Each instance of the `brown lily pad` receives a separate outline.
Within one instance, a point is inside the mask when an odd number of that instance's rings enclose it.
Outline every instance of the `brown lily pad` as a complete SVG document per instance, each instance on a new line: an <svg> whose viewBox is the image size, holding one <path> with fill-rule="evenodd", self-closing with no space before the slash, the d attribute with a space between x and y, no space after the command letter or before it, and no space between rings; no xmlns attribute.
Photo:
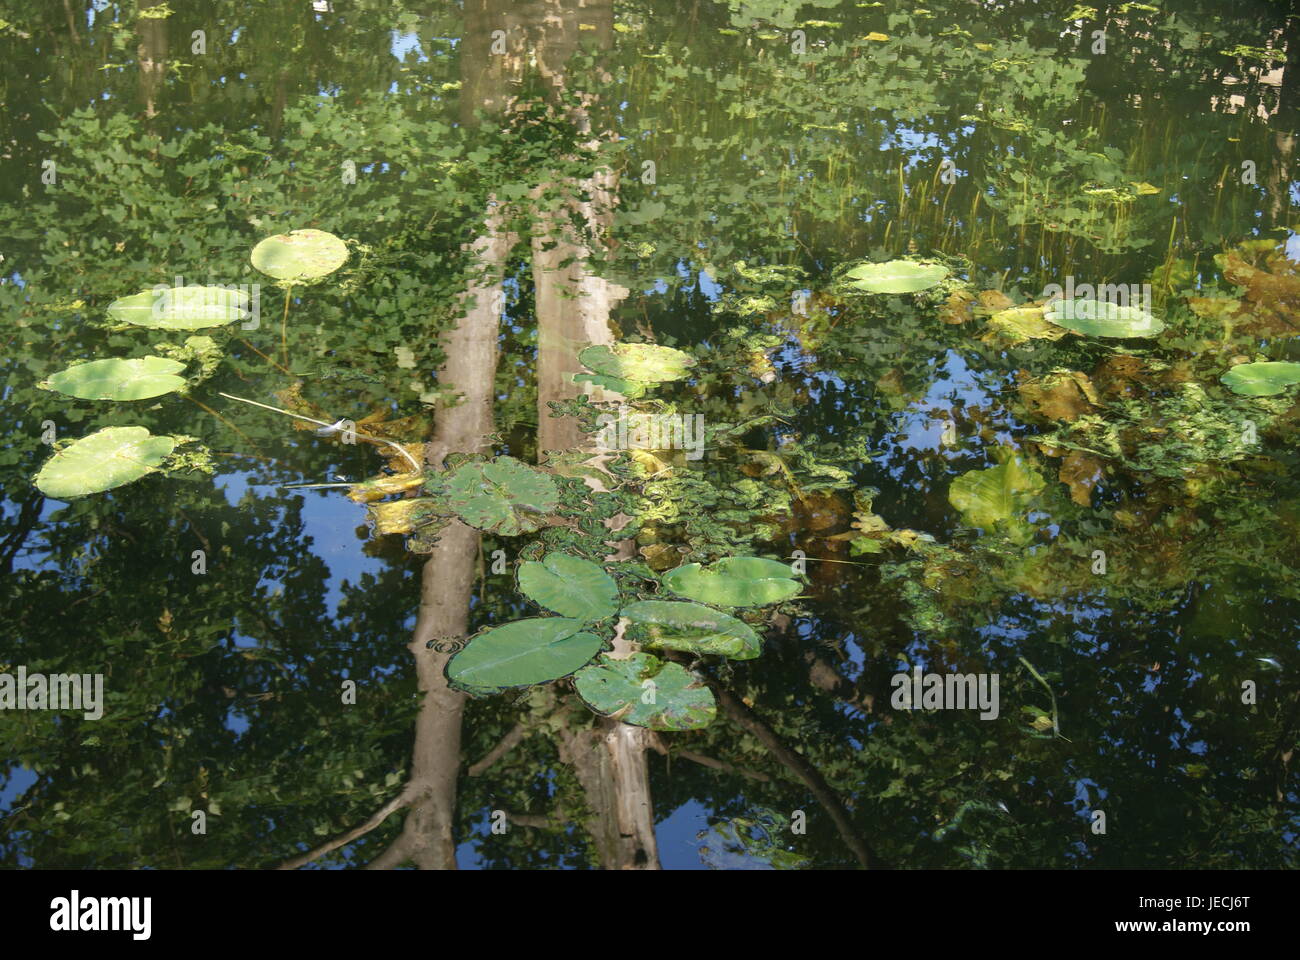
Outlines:
<svg viewBox="0 0 1300 960"><path fill-rule="evenodd" d="M1030 380L1021 384L1018 390L1019 396L1031 417L1052 421L1072 421L1096 409L1100 402L1096 389L1087 375L1077 371L1058 370L1036 380Z"/></svg>
<svg viewBox="0 0 1300 960"><path fill-rule="evenodd" d="M1070 491L1071 498L1074 502L1086 507L1091 505L1092 491L1101 478L1103 462L1099 457L1077 450L1070 450L1065 457L1058 473L1061 482L1066 484Z"/></svg>

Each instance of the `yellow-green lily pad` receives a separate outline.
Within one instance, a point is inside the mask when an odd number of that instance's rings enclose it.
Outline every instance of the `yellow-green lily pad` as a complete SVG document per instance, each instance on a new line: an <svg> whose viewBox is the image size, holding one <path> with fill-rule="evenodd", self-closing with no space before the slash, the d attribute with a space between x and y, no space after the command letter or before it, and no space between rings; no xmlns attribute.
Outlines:
<svg viewBox="0 0 1300 960"><path fill-rule="evenodd" d="M844 274L853 287L870 293L901 294L918 292L936 285L949 276L949 270L941 264L928 264L910 260L895 260L882 263L863 263Z"/></svg>
<svg viewBox="0 0 1300 960"><path fill-rule="evenodd" d="M1238 365L1232 368L1221 377L1220 381L1235 393L1250 396L1271 396L1281 394L1296 383L1300 383L1300 363L1273 361L1262 361Z"/></svg>
<svg viewBox="0 0 1300 960"><path fill-rule="evenodd" d="M1068 300L1057 300L1050 304L1045 316L1051 322L1083 335L1113 338L1155 337L1166 327L1163 322L1138 307L1118 305L1104 301L1081 299Z"/></svg>
<svg viewBox="0 0 1300 960"><path fill-rule="evenodd" d="M260 241L253 249L250 256L251 263L256 269L279 280L295 282L323 277L340 268L348 258L347 244L340 238L327 232L315 229L299 229L286 234L276 235Z"/></svg>
<svg viewBox="0 0 1300 960"><path fill-rule="evenodd" d="M154 356L133 359L109 358L74 365L53 375L38 385L43 388L81 399L127 401L153 398L183 388L185 379L176 375L186 367L182 362Z"/></svg>
<svg viewBox="0 0 1300 960"><path fill-rule="evenodd" d="M755 557L733 557L719 560L706 569L700 563L683 564L660 575L661 582L672 592L688 599L720 606L734 607L757 606L779 603L798 594L802 588L796 580L790 566L773 560Z"/></svg>
<svg viewBox="0 0 1300 960"><path fill-rule="evenodd" d="M109 316L118 321L144 327L162 329L188 330L219 326L249 317L247 294L235 289L221 287L193 286L161 287L117 299L107 309Z"/></svg>
<svg viewBox="0 0 1300 960"><path fill-rule="evenodd" d="M614 580L602 567L591 561L559 552L551 552L540 561L527 561L521 564L518 573L518 585L521 592L540 605L562 616L589 622L610 617L617 611L618 589Z"/></svg>
<svg viewBox="0 0 1300 960"><path fill-rule="evenodd" d="M590 370L604 378L612 378L616 381L633 381L645 383L654 383L678 380L688 376L696 361L687 354L670 347L653 344L633 343L617 343L612 345L593 345L582 350L578 356L579 361ZM618 385L593 381L623 392Z"/></svg>
<svg viewBox="0 0 1300 960"><path fill-rule="evenodd" d="M620 613L630 620L625 636L630 640L652 647L659 647L703 654L716 654L739 660L752 659L761 654L761 638L746 623L721 611L696 603L673 601L644 600L627 604Z"/></svg>
<svg viewBox="0 0 1300 960"><path fill-rule="evenodd" d="M108 427L78 440L53 455L43 466L34 479L35 484L45 495L62 500L105 491L127 484L157 470L176 445L176 439L170 436L152 436L144 426Z"/></svg>

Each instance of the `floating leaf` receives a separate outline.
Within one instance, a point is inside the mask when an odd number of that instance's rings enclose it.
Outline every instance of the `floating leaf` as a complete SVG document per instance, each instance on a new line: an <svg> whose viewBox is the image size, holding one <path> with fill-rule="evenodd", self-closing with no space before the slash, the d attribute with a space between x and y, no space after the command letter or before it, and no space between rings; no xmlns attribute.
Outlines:
<svg viewBox="0 0 1300 960"><path fill-rule="evenodd" d="M647 653L636 653L625 659L614 659L603 653L598 661L579 670L574 677L574 685L581 699L596 713L617 718L622 722L657 730L689 730L708 726L715 717L716 707L712 692L679 664L662 660Z"/></svg>
<svg viewBox="0 0 1300 960"><path fill-rule="evenodd" d="M525 619L485 629L470 639L465 648L450 658L446 668L446 676L453 687L472 694L481 695L497 693L504 689L545 683L568 676L588 663L601 650L602 640L593 634L582 632L583 622L575 619L547 617Z"/></svg>
<svg viewBox="0 0 1300 960"><path fill-rule="evenodd" d="M1019 386L1018 393L1031 415L1038 418L1071 422L1094 410L1100 402L1097 392L1087 375L1077 371L1057 370L1037 379L1026 381Z"/></svg>
<svg viewBox="0 0 1300 960"><path fill-rule="evenodd" d="M1265 361L1242 364L1234 367L1221 377L1220 381L1235 393L1250 396L1271 396L1283 393L1289 387L1300 382L1300 363L1288 362Z"/></svg>
<svg viewBox="0 0 1300 960"><path fill-rule="evenodd" d="M536 531L547 524L546 516L559 508L559 492L552 475L507 456L501 456L492 461L466 463L452 470L448 475L435 477L426 484L426 490L471 526L505 536L515 536Z"/></svg>
<svg viewBox="0 0 1300 960"><path fill-rule="evenodd" d="M156 470L175 447L176 439L170 436L152 436L146 428L137 426L106 428L78 440L56 453L43 466L34 479L36 485L45 495L63 500L105 491L136 480Z"/></svg>
<svg viewBox="0 0 1300 960"><path fill-rule="evenodd" d="M1042 306L1027 305L1000 310L989 317L987 333L981 338L986 342L998 339L1012 343L1019 343L1029 339L1040 339L1057 340L1065 336L1068 331L1064 328L1048 321Z"/></svg>
<svg viewBox="0 0 1300 960"><path fill-rule="evenodd" d="M107 309L109 316L118 321L144 327L163 329L198 329L222 325L249 317L247 294L237 289L209 286L161 287L115 300Z"/></svg>
<svg viewBox="0 0 1300 960"><path fill-rule="evenodd" d="M1136 307L1118 305L1104 301L1081 299L1068 300L1057 300L1049 304L1046 319L1080 334L1110 338L1156 337L1166 326L1149 313Z"/></svg>
<svg viewBox="0 0 1300 960"><path fill-rule="evenodd" d="M628 399L637 399L645 395L647 383L588 373L576 373L571 375L572 382L581 385L585 383L621 394Z"/></svg>
<svg viewBox="0 0 1300 960"><path fill-rule="evenodd" d="M139 359L108 358L75 365L53 375L38 386L82 399L125 401L153 398L179 389L185 385L185 379L175 375L185 368L185 363L154 356L147 356Z"/></svg>
<svg viewBox="0 0 1300 960"><path fill-rule="evenodd" d="M335 235L317 229L301 229L267 238L258 243L251 252L250 261L256 269L277 279L294 282L326 276L341 267L348 257L347 243Z"/></svg>
<svg viewBox="0 0 1300 960"><path fill-rule="evenodd" d="M686 353L666 346L638 343L617 343L612 345L593 345L582 350L578 356L579 361L590 370L605 377L621 380L654 383L678 380L688 376L690 368L695 365L695 360Z"/></svg>
<svg viewBox="0 0 1300 960"><path fill-rule="evenodd" d="M526 561L519 566L518 585L521 592L540 605L564 617L575 618L584 622L598 620L611 616L617 611L618 588L613 579L597 563L557 551L544 556L542 561Z"/></svg>
<svg viewBox="0 0 1300 960"><path fill-rule="evenodd" d="M1072 450L1067 453L1059 470L1059 480L1067 485L1070 491L1071 498L1074 502L1086 507L1091 505L1092 490L1100 479L1103 463L1100 458L1077 450Z"/></svg>
<svg viewBox="0 0 1300 960"><path fill-rule="evenodd" d="M925 264L909 260L895 260L883 263L868 263L857 266L845 274L846 279L853 281L852 286L870 293L897 294L914 293L936 285L949 275L948 269L941 264Z"/></svg>
<svg viewBox="0 0 1300 960"><path fill-rule="evenodd" d="M939 312L939 317L942 322L949 325L960 325L971 318L975 299L975 295L965 289L952 292Z"/></svg>
<svg viewBox="0 0 1300 960"><path fill-rule="evenodd" d="M1013 535L1022 536L1025 531L1017 524L1031 499L1044 489L1045 479L1019 455L1011 453L997 467L971 471L955 479L949 488L949 501L962 515L964 520L969 526L992 530L1000 525L1006 526Z"/></svg>
<svg viewBox="0 0 1300 960"><path fill-rule="evenodd" d="M993 314L1014 308L1016 304L1013 300L1000 290L988 289L977 293L976 300L978 305L973 309L977 314Z"/></svg>
<svg viewBox="0 0 1300 960"><path fill-rule="evenodd" d="M634 602L624 607L620 613L631 621L626 634L628 639L645 645L705 654L716 654L739 660L756 658L761 652L761 640L750 626L729 615L697 603L647 600Z"/></svg>
<svg viewBox="0 0 1300 960"><path fill-rule="evenodd" d="M426 478L423 473L408 472L391 475L381 476L353 485L346 495L355 502L366 503L381 500L389 496L415 489L425 483Z"/></svg>
<svg viewBox="0 0 1300 960"><path fill-rule="evenodd" d="M707 569L697 562L676 567L661 576L661 582L673 593L696 601L729 607L758 606L778 603L797 595L801 589L789 566L776 561L755 557L736 557L719 560Z"/></svg>
<svg viewBox="0 0 1300 960"><path fill-rule="evenodd" d="M677 545L667 543L651 543L638 548L638 552L645 560L652 571L659 572L672 567L680 563L682 556Z"/></svg>

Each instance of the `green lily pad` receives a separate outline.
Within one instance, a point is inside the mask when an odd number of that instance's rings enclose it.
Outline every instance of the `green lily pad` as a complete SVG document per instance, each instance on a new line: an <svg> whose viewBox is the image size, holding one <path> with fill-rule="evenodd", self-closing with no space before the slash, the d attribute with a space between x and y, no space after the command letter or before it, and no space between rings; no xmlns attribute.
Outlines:
<svg viewBox="0 0 1300 960"><path fill-rule="evenodd" d="M35 484L45 495L62 500L105 491L129 483L155 471L176 446L176 439L170 436L152 436L146 428L137 426L106 428L78 440L56 453L45 463L34 479Z"/></svg>
<svg viewBox="0 0 1300 960"><path fill-rule="evenodd" d="M798 594L802 587L793 577L790 566L771 560L755 557L734 557L719 560L706 569L699 562L682 565L661 574L660 580L671 592L694 601L730 607L760 606L782 602Z"/></svg>
<svg viewBox="0 0 1300 960"><path fill-rule="evenodd" d="M508 688L542 684L568 676L591 661L602 648L602 640L593 634L582 632L583 622L575 619L550 617L525 619L482 630L470 639L464 648L449 659L446 669L447 680L454 688L476 695L490 695Z"/></svg>
<svg viewBox="0 0 1300 960"><path fill-rule="evenodd" d="M1001 525L1014 535L1028 532L1023 528L1022 516L1032 498L1042 491L1045 485L1045 479L1019 455L1009 454L1003 462L993 468L971 471L955 479L949 488L949 502L960 512L966 525L991 531Z"/></svg>
<svg viewBox="0 0 1300 960"><path fill-rule="evenodd" d="M611 346L597 345L586 347L578 355L579 361L590 370L604 377L646 383L668 382L685 378L696 361L684 352L665 346L637 343L617 343Z"/></svg>
<svg viewBox="0 0 1300 960"><path fill-rule="evenodd" d="M634 602L624 607L620 614L631 620L625 636L630 640L651 647L659 647L703 654L716 654L738 660L753 659L761 654L761 639L749 625L725 613L697 603L673 601L644 600Z"/></svg>
<svg viewBox="0 0 1300 960"><path fill-rule="evenodd" d="M57 373L41 383L40 387L83 399L125 401L153 398L179 389L185 385L185 379L175 375L185 368L185 363L154 356L148 356L137 359L109 358L75 365Z"/></svg>
<svg viewBox="0 0 1300 960"><path fill-rule="evenodd" d="M536 531L547 524L546 515L554 512L559 507L559 490L552 476L506 455L491 461L464 463L445 476L436 476L426 484L426 490L470 526L505 536L515 536Z"/></svg>
<svg viewBox="0 0 1300 960"><path fill-rule="evenodd" d="M615 717L622 722L657 730L689 730L708 726L716 715L716 706L712 692L680 664L663 661L647 653L636 653L625 659L614 659L603 653L598 661L579 670L574 677L574 685L581 699L597 714Z"/></svg>
<svg viewBox="0 0 1300 960"><path fill-rule="evenodd" d="M349 255L346 243L335 235L317 229L302 229L267 238L259 242L250 253L250 261L256 269L277 279L295 282L323 277L335 271L345 263Z"/></svg>
<svg viewBox="0 0 1300 960"><path fill-rule="evenodd" d="M852 281L851 286L870 293L897 294L914 293L936 285L949 275L948 269L940 264L926 264L908 260L895 260L883 263L865 263L854 268L845 274L846 279Z"/></svg>
<svg viewBox="0 0 1300 960"><path fill-rule="evenodd" d="M1300 363L1272 361L1263 361L1243 364L1233 367L1221 377L1220 381L1235 393L1250 396L1271 396L1283 393L1289 387L1300 382Z"/></svg>
<svg viewBox="0 0 1300 960"><path fill-rule="evenodd" d="M645 395L647 383L588 373L576 373L571 375L572 382L580 385L586 383L622 394L626 399L638 399Z"/></svg>
<svg viewBox="0 0 1300 960"><path fill-rule="evenodd" d="M1048 321L1083 335L1116 338L1144 337L1156 337L1165 327L1164 323L1140 308L1115 304L1096 300L1077 299L1055 301L1049 305L1045 316Z"/></svg>
<svg viewBox="0 0 1300 960"><path fill-rule="evenodd" d="M149 328L186 330L219 326L249 317L248 295L236 289L207 286L182 286L150 290L115 300L107 309L109 316L118 321Z"/></svg>
<svg viewBox="0 0 1300 960"><path fill-rule="evenodd" d="M542 561L526 561L519 566L518 585L521 592L540 605L564 617L573 618L586 622L611 617L617 610L618 589L614 580L597 564L585 559L558 552L545 555Z"/></svg>

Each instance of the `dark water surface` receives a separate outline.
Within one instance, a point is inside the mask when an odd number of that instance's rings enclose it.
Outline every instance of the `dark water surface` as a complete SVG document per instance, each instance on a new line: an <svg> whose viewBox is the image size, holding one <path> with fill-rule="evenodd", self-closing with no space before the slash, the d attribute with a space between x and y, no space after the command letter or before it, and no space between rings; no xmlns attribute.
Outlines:
<svg viewBox="0 0 1300 960"><path fill-rule="evenodd" d="M1288 3L842 2L503 2L170 0L168 4L0 0L0 300L4 311L0 673L102 675L103 711L0 709L0 863L9 866L211 868L276 866L362 824L413 781L433 791L312 866L360 866L418 835L428 846L392 862L468 868L1161 867L1288 867L1297 864L1300 568L1300 408L1286 367L1273 395L1240 394L1220 377L1247 361L1300 361L1299 18ZM626 489L637 575L618 576L625 599L672 596L652 578L673 565L747 554L794 562L802 587L795 600L727 610L764 636L761 657L667 654L711 686L717 718L699 729L654 732L595 718L569 681L466 699L445 684L446 656L479 629L546 614L518 590L516 566L553 548L582 553L575 520L519 535L452 522L436 545L377 534L343 485L406 469L389 445L349 439L222 395L245 397L389 440L535 463L582 438L546 404L576 398L577 351L589 341L657 343L691 355L691 372L625 401L644 411L703 418L705 450L643 453ZM163 470L88 496L45 496L32 480L58 444L124 425L188 439ZM258 285L258 322L179 330L119 323L108 304L180 277L188 284ZM38 385L78 361L152 355L184 361L183 390L137 401L78 399ZM1047 322L1043 307L1053 285L1131 292L1158 325L1107 337ZM261 239L310 227L347 241L341 269L286 289L248 259ZM909 709L896 676L973 675L997 695L995 709ZM938 282L908 293L854 287L851 267L894 260L941 265ZM450 333L485 309L499 326L494 367ZM466 428L466 390L491 400L490 438Z"/></svg>

